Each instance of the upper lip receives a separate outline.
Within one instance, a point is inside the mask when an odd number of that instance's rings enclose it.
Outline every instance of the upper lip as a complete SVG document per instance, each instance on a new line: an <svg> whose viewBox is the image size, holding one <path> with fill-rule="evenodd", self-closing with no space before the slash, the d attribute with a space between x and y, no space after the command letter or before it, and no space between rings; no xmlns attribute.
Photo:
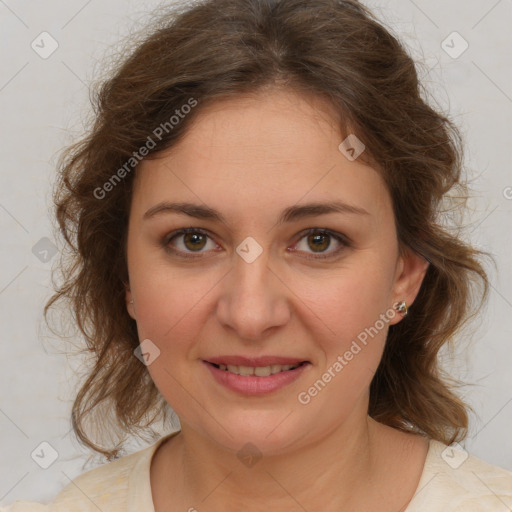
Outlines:
<svg viewBox="0 0 512 512"><path fill-rule="evenodd" d="M206 362L212 363L218 365L222 364L227 365L257 367L276 365L293 365L308 361L304 359L291 357L277 356L272 356L250 357L230 355L224 355L226 356L221 356L205 359Z"/></svg>

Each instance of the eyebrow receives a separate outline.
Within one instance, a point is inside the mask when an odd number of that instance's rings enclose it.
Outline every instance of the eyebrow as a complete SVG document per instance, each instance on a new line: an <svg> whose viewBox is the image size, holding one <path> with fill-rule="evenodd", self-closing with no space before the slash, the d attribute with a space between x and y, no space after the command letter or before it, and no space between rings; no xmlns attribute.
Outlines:
<svg viewBox="0 0 512 512"><path fill-rule="evenodd" d="M333 213L337 213L361 215L371 215L363 208L341 202L334 201L325 203L315 202L302 205L296 205L289 207L282 211L277 224L290 223L305 218ZM160 214L171 213L183 214L194 218L217 221L227 224L223 215L218 211L207 206L185 202L172 202L164 201L148 209L143 216L144 221Z"/></svg>

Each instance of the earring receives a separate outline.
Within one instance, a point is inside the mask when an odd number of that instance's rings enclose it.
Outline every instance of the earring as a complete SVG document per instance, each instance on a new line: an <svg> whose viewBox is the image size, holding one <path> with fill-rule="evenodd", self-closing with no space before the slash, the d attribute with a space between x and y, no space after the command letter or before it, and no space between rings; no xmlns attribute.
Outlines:
<svg viewBox="0 0 512 512"><path fill-rule="evenodd" d="M134 302L134 300L132 300L128 303L133 304Z"/></svg>
<svg viewBox="0 0 512 512"><path fill-rule="evenodd" d="M403 317L407 316L408 312L408 308L407 303L403 300L396 304L395 308Z"/></svg>

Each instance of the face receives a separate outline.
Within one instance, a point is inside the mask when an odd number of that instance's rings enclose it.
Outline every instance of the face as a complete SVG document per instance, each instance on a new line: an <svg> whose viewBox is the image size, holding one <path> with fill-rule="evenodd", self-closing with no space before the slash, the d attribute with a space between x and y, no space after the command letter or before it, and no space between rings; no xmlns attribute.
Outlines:
<svg viewBox="0 0 512 512"><path fill-rule="evenodd" d="M158 389L178 415L184 432L186 428L235 451L249 441L265 453L277 453L317 441L355 417L366 418L369 386L380 361L389 326L402 319L392 307L400 299L412 304L426 269L426 263L415 256L400 257L390 196L379 173L359 160L349 160L338 148L344 137L320 98L307 98L290 91L275 91L259 95L236 97L204 108L184 138L157 160L144 160L137 169L129 220L127 248L129 280L126 296L129 314L136 320L139 336L150 355L148 370ZM187 208L171 207L170 203L192 204ZM335 211L324 206L339 203Z"/></svg>

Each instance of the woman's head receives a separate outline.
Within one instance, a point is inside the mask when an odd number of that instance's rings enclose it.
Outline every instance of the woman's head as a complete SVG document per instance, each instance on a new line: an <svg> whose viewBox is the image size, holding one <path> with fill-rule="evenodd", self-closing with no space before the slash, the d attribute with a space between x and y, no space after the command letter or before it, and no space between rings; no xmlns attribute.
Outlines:
<svg viewBox="0 0 512 512"><path fill-rule="evenodd" d="M311 102L283 87L214 103L200 113L183 139L159 159L141 162L133 185L127 244L129 283L127 300L132 318L137 321L139 340L149 340L144 351L160 353L147 368L159 390L185 424L235 450L249 441L265 453L316 440L346 422L353 428L367 415L369 386L380 361L388 327L401 320L392 305L402 299L412 304L429 262L414 254L400 256L391 200L381 175L370 167L345 157L337 147L343 139L336 119L330 119L330 106ZM237 383L220 364L238 372L239 366L258 367L265 373L273 364L304 364L294 381L269 393L258 376ZM320 214L321 205L340 203L339 211ZM358 336L377 323L377 333L362 342ZM325 387L307 392L331 368ZM267 358L246 363L235 358ZM353 346L354 355L345 361L344 355ZM211 209L224 219L211 219ZM227 387L216 379L232 379ZM210 219L198 210L208 207ZM184 228L191 232L178 234Z"/></svg>
<svg viewBox="0 0 512 512"><path fill-rule="evenodd" d="M448 443L462 436L467 426L466 408L442 380L436 357L443 344L449 341L469 312L473 279L487 280L473 250L441 228L439 215L441 199L453 187L460 187L461 148L457 131L448 119L432 110L422 99L414 64L397 40L357 2L220 0L197 3L180 14L161 19L161 25L141 42L101 88L96 106L96 121L88 137L67 152L56 197L58 223L75 254L65 269L66 282L46 307L61 297L69 297L95 363L74 404L73 421L78 436L91 446L113 456L116 450L95 445L84 425L91 411L113 411L109 427L132 433L162 412L166 399L188 425L234 447L243 436L271 449L307 440L351 418L366 415L396 428L417 430ZM295 382L270 394L243 396L218 384L204 361L230 355L253 357L264 355L292 357L309 362ZM144 214L161 202L191 203L220 212L222 220L165 213ZM336 202L353 207L315 217L288 216L287 222L278 222L283 210L308 204ZM161 353L148 367L133 354L145 338ZM295 411L272 437L264 438L288 409ZM402 299L412 306L405 320L392 307ZM206 232L170 237L184 227L200 227ZM172 252L171 247L191 253L195 249L203 255L187 259ZM336 257L308 259L315 247ZM320 378L319 391L307 392ZM324 231L342 235L340 242ZM342 357L351 350L350 362Z"/></svg>

